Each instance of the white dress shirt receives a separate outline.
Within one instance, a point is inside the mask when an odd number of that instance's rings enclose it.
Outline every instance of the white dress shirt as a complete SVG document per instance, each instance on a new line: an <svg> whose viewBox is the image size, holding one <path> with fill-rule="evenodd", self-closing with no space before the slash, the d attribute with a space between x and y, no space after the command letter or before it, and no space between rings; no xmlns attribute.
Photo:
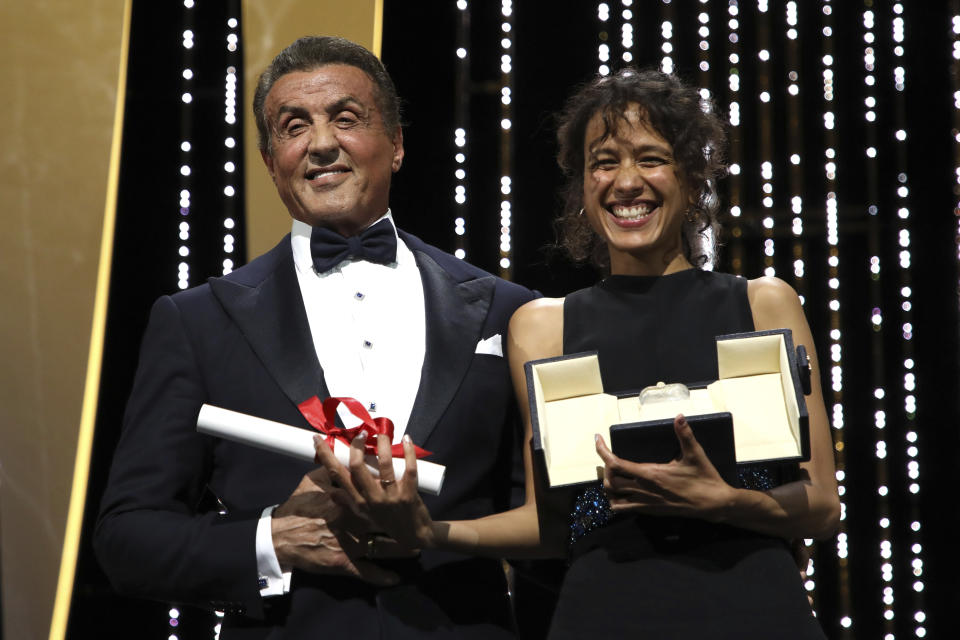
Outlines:
<svg viewBox="0 0 960 640"><path fill-rule="evenodd" d="M294 263L314 346L330 397L354 397L367 408L371 417L389 417L394 425L394 443L398 443L406 428L419 387L425 349L425 316L422 280L413 253L398 237L396 262L386 265L351 259L345 260L327 273L319 274L314 270L310 248L311 226L294 219L291 236ZM265 509L257 528L256 552L262 596L277 595L289 591L289 573L282 574L274 551L271 534L271 517L274 506ZM346 428L355 426L361 422L340 405L339 414ZM383 218L393 219L389 209Z"/></svg>

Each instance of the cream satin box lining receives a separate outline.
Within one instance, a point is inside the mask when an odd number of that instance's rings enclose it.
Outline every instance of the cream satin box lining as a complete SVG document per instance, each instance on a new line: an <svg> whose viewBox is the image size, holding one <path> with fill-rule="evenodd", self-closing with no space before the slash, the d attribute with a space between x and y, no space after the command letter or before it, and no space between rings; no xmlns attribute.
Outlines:
<svg viewBox="0 0 960 640"><path fill-rule="evenodd" d="M555 487L594 481L602 461L595 452L594 434L601 433L610 444L610 426L635 422L639 428L648 422L672 418L681 412L693 423L698 415L728 412L733 416L736 463L802 460L809 459L808 416L799 378L799 365L789 329L724 335L716 338L719 379L703 388L691 388L689 398L641 405L636 394L620 397L603 392L598 355L593 352L532 361L525 365L535 453L543 459L550 487Z"/></svg>

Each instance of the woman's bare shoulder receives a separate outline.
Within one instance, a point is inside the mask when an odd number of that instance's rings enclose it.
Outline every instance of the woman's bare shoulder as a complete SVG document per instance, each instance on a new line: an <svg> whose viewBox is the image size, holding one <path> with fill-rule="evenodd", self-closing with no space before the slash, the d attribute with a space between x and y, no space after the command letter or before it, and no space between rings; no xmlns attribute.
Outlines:
<svg viewBox="0 0 960 640"><path fill-rule="evenodd" d="M513 320L517 320L526 322L531 321L544 321L562 315L564 298L554 298L542 297L530 301L519 307L514 313Z"/></svg>
<svg viewBox="0 0 960 640"><path fill-rule="evenodd" d="M748 299L757 329L789 327L801 322L805 324L802 307L798 294L790 285L778 278L769 276L748 280Z"/></svg>
<svg viewBox="0 0 960 640"><path fill-rule="evenodd" d="M564 298L538 298L523 305L515 311L510 321L509 329L511 350L520 350L528 360L562 354L563 312Z"/></svg>
<svg viewBox="0 0 960 640"><path fill-rule="evenodd" d="M793 300L797 298L795 290L788 284L779 278L772 276L764 276L757 278L748 280L748 295L751 305L775 304Z"/></svg>

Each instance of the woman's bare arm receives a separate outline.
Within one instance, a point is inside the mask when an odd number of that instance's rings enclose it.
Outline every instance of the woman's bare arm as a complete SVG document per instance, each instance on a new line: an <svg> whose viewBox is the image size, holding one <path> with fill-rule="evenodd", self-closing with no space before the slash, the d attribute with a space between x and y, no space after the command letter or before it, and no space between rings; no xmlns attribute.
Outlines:
<svg viewBox="0 0 960 640"><path fill-rule="evenodd" d="M820 382L820 373L814 341L797 294L788 284L776 278L764 277L749 282L748 293L756 330L787 328L792 330L794 345L805 345L810 359L811 373L811 393L806 400L809 418L811 460L801 464L801 479L764 492L745 492L729 511L728 518L733 524L788 537L807 537L822 538L833 534L839 522L840 505L837 489L833 445Z"/></svg>

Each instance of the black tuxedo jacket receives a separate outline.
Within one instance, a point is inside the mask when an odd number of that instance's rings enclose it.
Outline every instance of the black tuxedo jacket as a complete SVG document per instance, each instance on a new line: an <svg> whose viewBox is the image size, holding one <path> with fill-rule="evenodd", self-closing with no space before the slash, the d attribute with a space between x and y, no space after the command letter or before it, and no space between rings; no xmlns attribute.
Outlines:
<svg viewBox="0 0 960 640"><path fill-rule="evenodd" d="M399 586L379 590L357 580L294 572L289 596L260 598L255 553L255 532L262 508L285 501L312 464L196 433L195 426L200 405L206 403L309 429L296 404L314 395L328 396L315 352L297 280L288 236L269 252L227 276L159 300L154 305L142 345L139 363L94 540L99 560L116 588L129 594L227 609L222 638L387 638L494 637L509 635L509 613L502 570L497 562L426 550L418 559L393 562L403 579ZM471 519L509 508L519 486L519 432L506 358L474 352L479 341L499 333L505 338L511 312L534 296L530 291L488 274L401 232L417 261L423 282L426 313L426 348L421 383L407 429L414 442L433 452L429 459L448 466L442 494L423 497L435 519Z"/></svg>

